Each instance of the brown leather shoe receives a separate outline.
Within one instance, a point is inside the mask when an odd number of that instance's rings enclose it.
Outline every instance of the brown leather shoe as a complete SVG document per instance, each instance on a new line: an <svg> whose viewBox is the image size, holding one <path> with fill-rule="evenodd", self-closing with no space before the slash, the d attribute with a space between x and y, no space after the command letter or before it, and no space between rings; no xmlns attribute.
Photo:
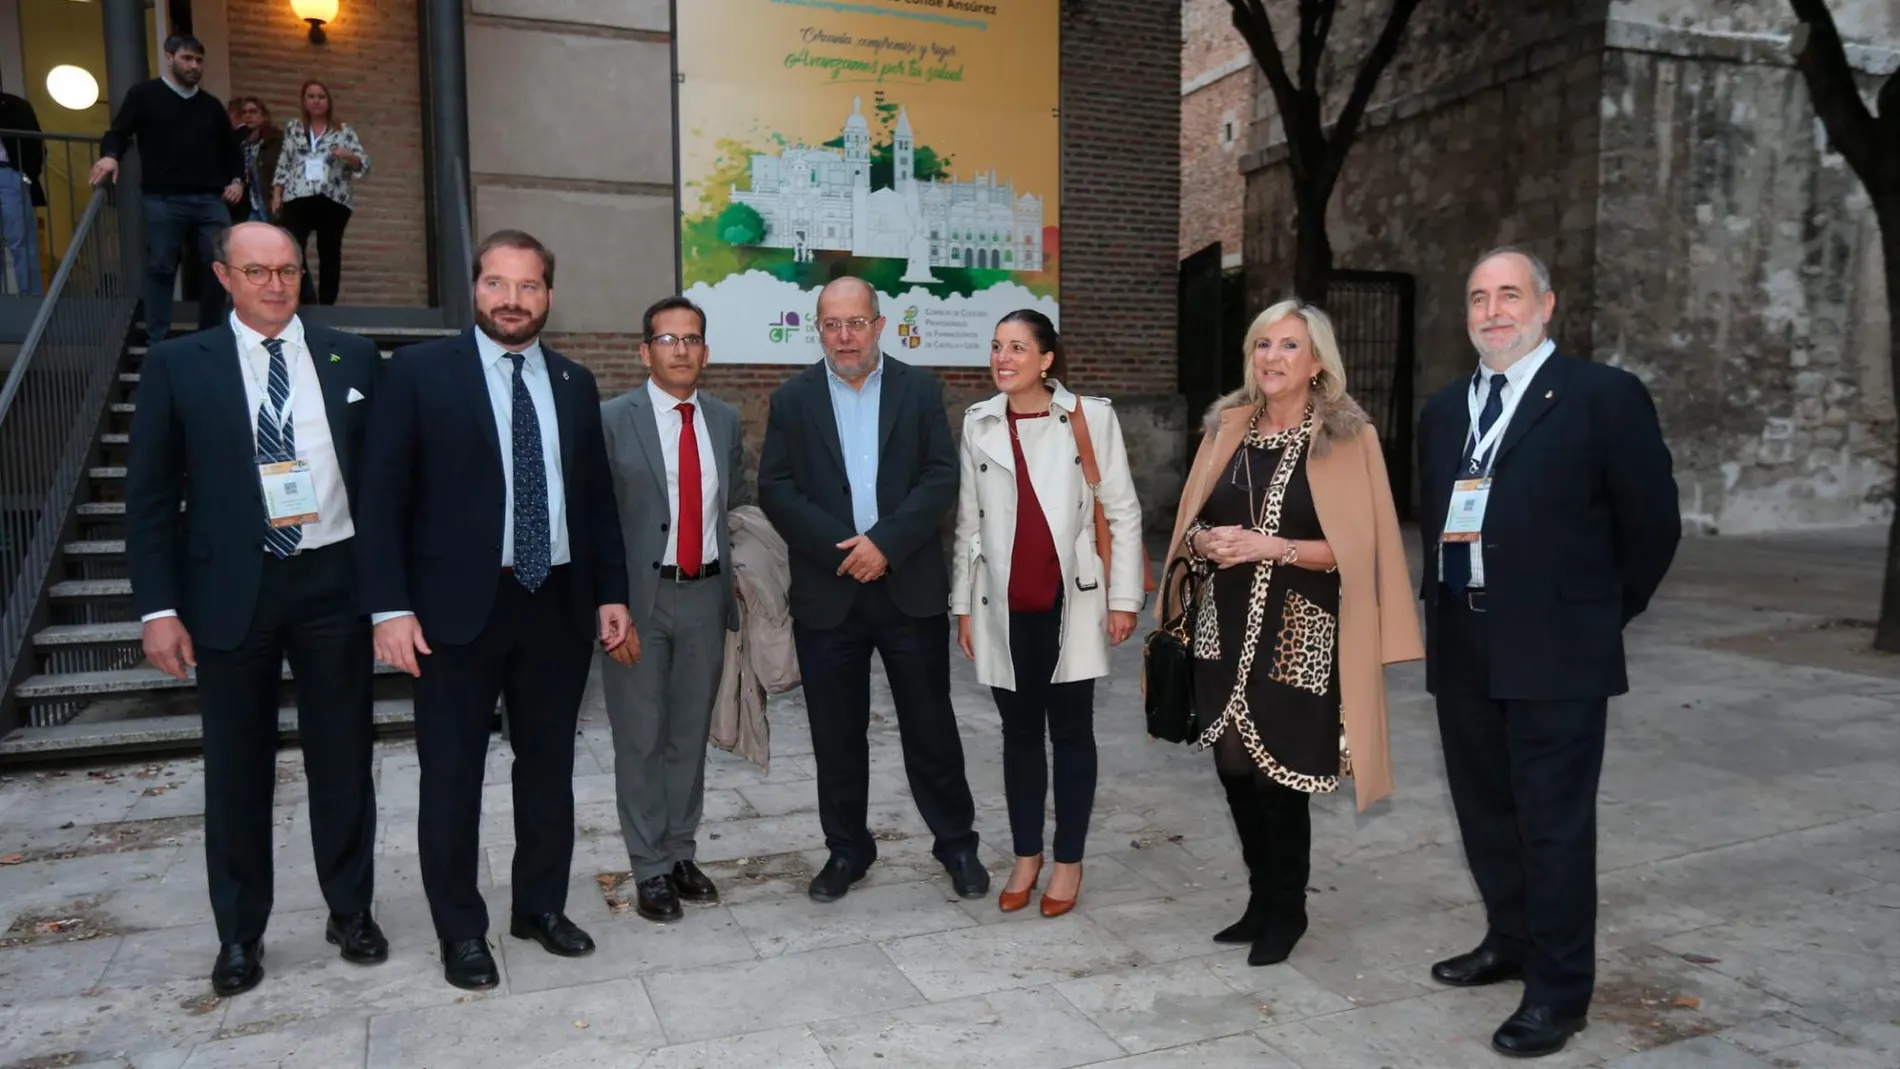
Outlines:
<svg viewBox="0 0 1900 1069"><path fill-rule="evenodd" d="M1036 874L1025 888L1019 891L1011 891L1006 888L999 893L998 901L999 909L1005 913L1018 911L1026 907L1033 896L1040 878L1042 859L1038 856L1037 861Z"/></svg>

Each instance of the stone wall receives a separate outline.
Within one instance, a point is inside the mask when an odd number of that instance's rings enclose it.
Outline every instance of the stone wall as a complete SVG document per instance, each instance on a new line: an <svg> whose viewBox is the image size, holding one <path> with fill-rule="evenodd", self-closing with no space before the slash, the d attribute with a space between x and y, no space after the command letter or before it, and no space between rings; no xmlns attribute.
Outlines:
<svg viewBox="0 0 1900 1069"><path fill-rule="evenodd" d="M255 95L264 100L279 127L298 116L299 90L305 79L321 80L333 91L337 116L356 130L371 158L372 172L353 188L354 213L345 235L339 303L349 305L426 305L428 301L428 261L422 137L422 83L416 2L344 2L337 19L326 27L327 44L310 43L307 28L282 0L228 0L224 12L231 96ZM309 256L316 258L315 238L310 240Z"/></svg>
<svg viewBox="0 0 1900 1069"><path fill-rule="evenodd" d="M1181 131L1181 198L1179 255L1182 259L1216 241L1221 244L1225 266L1238 266L1243 260L1245 182L1238 165L1248 143L1258 70L1244 41L1233 27L1229 0L1185 0L1182 6Z"/></svg>

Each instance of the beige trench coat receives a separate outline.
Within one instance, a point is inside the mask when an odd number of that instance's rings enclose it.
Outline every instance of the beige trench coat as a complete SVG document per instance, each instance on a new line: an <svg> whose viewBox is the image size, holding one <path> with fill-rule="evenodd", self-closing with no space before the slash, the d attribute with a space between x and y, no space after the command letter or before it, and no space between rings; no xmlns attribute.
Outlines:
<svg viewBox="0 0 1900 1069"><path fill-rule="evenodd" d="M1367 415L1347 396L1332 402L1321 401L1306 469L1315 509L1336 562L1341 585L1339 647L1342 720L1352 761L1358 809L1362 811L1393 791L1388 741L1384 665L1424 658L1414 593L1380 441ZM1177 514L1167 564L1184 555L1185 529L1197 516L1246 433L1253 411L1238 391L1214 403L1206 417L1206 432L1191 468ZM1170 590L1157 603L1158 619L1168 619L1177 611L1179 590Z"/></svg>
<svg viewBox="0 0 1900 1069"><path fill-rule="evenodd" d="M735 597L740 619L739 629L726 631L721 682L713 706L709 736L711 743L769 771L769 728L766 694L783 692L800 685L788 606L789 570L786 545L757 506L747 505L728 511Z"/></svg>

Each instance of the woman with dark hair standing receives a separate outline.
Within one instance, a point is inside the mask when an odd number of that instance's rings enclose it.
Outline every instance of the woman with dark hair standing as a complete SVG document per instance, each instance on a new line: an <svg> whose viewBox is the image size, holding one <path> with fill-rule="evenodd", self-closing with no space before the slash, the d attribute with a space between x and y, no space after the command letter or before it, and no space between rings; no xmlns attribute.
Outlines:
<svg viewBox="0 0 1900 1069"><path fill-rule="evenodd" d="M295 238L302 252L311 233L316 235L320 279L313 293L306 270L303 300L334 306L340 287L342 236L352 214L352 183L368 174L371 162L354 129L335 120L333 96L324 84L314 80L305 82L300 92L300 118L287 124L274 183L271 212Z"/></svg>
<svg viewBox="0 0 1900 1069"><path fill-rule="evenodd" d="M237 99L232 106L238 122L236 130L244 155L243 197L233 209L234 222L270 221L273 216L271 205L274 195L273 185L284 144L284 132L272 123L268 108L258 96L245 96Z"/></svg>
<svg viewBox="0 0 1900 1069"><path fill-rule="evenodd" d="M1093 729L1094 680L1108 674L1108 648L1132 634L1143 599L1141 515L1116 415L1105 398L1079 397L1063 385L1065 359L1055 325L1038 311L1020 310L1003 317L993 337L990 366L999 393L966 411L960 450L961 472L951 597L961 650L975 662L979 682L991 687L1003 723L1005 788L1016 863L998 902L1005 913L1026 907L1042 872L1045 802L1050 772L1044 746L1045 726L1054 751L1055 871L1042 898L1042 915L1057 917L1073 908L1081 883L1083 852L1097 781ZM1098 498L1107 520L1112 548L1107 562L1098 553L1094 515ZM1094 488L1083 472L1100 471Z"/></svg>

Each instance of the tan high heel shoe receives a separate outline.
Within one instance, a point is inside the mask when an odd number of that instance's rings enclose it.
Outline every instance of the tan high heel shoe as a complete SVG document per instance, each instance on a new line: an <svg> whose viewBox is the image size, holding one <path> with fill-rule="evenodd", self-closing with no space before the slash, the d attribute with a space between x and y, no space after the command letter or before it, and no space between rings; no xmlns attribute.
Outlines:
<svg viewBox="0 0 1900 1069"><path fill-rule="evenodd" d="M1041 907L1041 912L1044 917L1051 918L1062 916L1073 909L1079 896L1081 863L1077 863L1078 879L1075 891L1067 900L1058 899L1046 893L1042 896Z"/></svg>
<svg viewBox="0 0 1900 1069"><path fill-rule="evenodd" d="M1038 885L1043 865L1042 858L1038 855L1035 875L1027 886L1022 891L1011 891L1006 888L1000 892L998 899L999 909L1003 912L1013 912L1021 910L1027 906Z"/></svg>

